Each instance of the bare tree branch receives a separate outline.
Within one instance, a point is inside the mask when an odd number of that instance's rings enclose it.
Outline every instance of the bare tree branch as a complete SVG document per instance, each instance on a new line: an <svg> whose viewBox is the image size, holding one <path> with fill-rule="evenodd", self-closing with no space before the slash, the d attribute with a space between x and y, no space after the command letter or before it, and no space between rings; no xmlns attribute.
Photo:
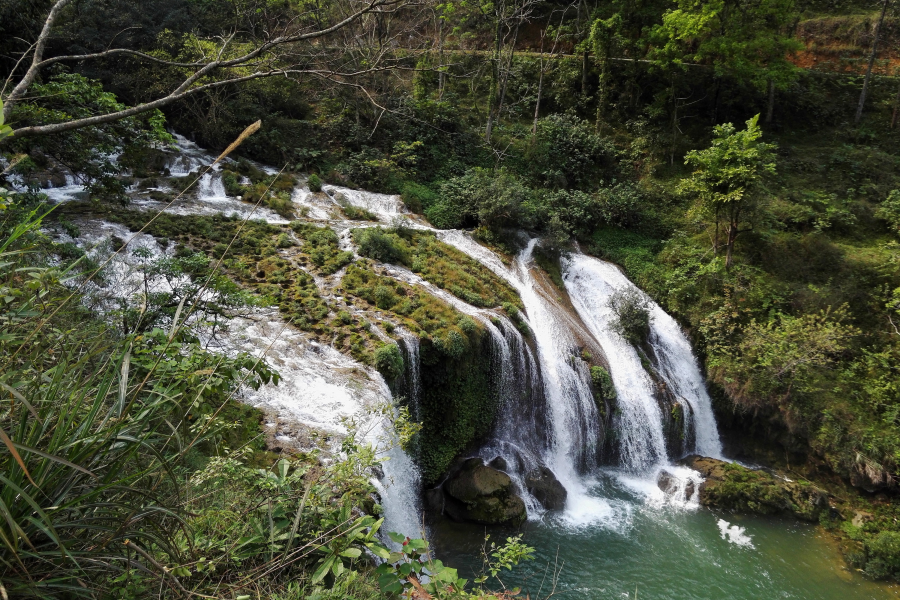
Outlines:
<svg viewBox="0 0 900 600"><path fill-rule="evenodd" d="M14 130L9 139L60 133L84 127L101 125L157 109L193 95L225 86L267 77L306 74L320 76L328 72L329 78L351 78L400 67L396 64L388 67L382 65L391 45L395 43L397 36L377 30L398 10L419 4L420 0L365 0L357 10L347 10L336 24L314 30L286 31L280 26L281 33L260 41L250 49L230 58L226 55L235 45L236 31L222 38L213 57L203 51L206 58L190 61L171 60L154 56L145 52L123 48L114 48L90 54L43 58L48 38L60 12L72 0L57 0L48 14L39 37L32 48L32 61L26 73L4 101L3 112L8 122L14 107L37 77L42 68L58 62L92 60L123 56L167 67L193 70L163 96L122 110L58 123L28 126ZM360 45L358 58L365 57L365 68L354 68L351 63L344 67L312 68L315 57L327 59L334 49L317 43L307 47L307 51L292 57L292 47L298 43L316 40L345 29L347 41L359 40ZM373 30L367 46L353 26L361 23ZM221 79L210 81L217 74ZM286 27L292 29L293 21ZM347 56L353 64L352 56Z"/></svg>

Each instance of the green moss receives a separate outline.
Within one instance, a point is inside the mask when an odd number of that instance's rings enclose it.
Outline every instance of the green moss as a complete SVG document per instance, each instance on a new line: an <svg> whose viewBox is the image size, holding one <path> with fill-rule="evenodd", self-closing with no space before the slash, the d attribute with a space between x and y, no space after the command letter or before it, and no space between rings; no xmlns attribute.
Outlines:
<svg viewBox="0 0 900 600"><path fill-rule="evenodd" d="M307 223L296 221L291 223L290 227L304 242L301 252L309 257L312 264L325 275L333 274L348 264L353 260L353 252L340 251L338 235L329 227L320 227Z"/></svg>
<svg viewBox="0 0 900 600"><path fill-rule="evenodd" d="M545 249L538 246L536 247L533 255L536 263L548 276L553 283L561 290L565 290L565 286L562 278L561 269L558 251Z"/></svg>
<svg viewBox="0 0 900 600"><path fill-rule="evenodd" d="M377 227L354 231L354 237L359 247L359 254L381 261L404 265L420 275L424 279L472 305L480 307L495 307L506 303L521 308L521 300L513 288L488 269L462 252L438 240L433 233L407 229L387 230Z"/></svg>

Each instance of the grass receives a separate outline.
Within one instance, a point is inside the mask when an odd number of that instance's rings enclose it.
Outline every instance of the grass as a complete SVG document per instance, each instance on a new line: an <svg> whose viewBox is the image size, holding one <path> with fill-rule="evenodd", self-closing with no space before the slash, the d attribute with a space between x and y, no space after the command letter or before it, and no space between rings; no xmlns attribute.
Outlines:
<svg viewBox="0 0 900 600"><path fill-rule="evenodd" d="M492 308L508 303L523 309L521 300L513 288L487 268L457 249L437 239L433 233L406 229L385 230L379 227L354 230L353 235L359 247L360 254L377 260L404 265L427 281L449 292L475 307Z"/></svg>

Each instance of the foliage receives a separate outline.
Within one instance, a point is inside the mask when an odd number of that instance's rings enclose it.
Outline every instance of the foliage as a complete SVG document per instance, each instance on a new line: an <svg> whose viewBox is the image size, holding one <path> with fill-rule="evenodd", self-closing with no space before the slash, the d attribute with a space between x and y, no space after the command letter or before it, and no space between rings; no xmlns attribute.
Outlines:
<svg viewBox="0 0 900 600"><path fill-rule="evenodd" d="M887 222L893 228L896 233L900 233L900 190L892 190L888 196L881 204L875 212L875 216Z"/></svg>
<svg viewBox="0 0 900 600"><path fill-rule="evenodd" d="M317 174L312 173L307 180L307 185L312 193L318 193L322 191L322 182Z"/></svg>
<svg viewBox="0 0 900 600"><path fill-rule="evenodd" d="M709 148L702 150L692 150L685 156L685 163L692 165L695 169L692 175L679 183L679 190L697 198L701 212L714 217L717 235L719 221L724 220L728 226L726 244L728 253L726 265L731 266L734 242L740 232L739 225L753 217L754 202L757 198L759 182L764 175L775 173L774 145L760 142L762 134L757 115L747 121L745 130L737 131L731 123L714 127L714 140ZM718 250L718 238L713 243Z"/></svg>
<svg viewBox="0 0 900 600"><path fill-rule="evenodd" d="M172 142L172 138L165 130L165 117L157 109L139 117L131 117L108 124L88 127L44 138L37 144L24 140L14 140L12 147L18 151L28 151L39 169L60 165L80 175L91 195L97 198L122 202L126 200L125 187L118 177L122 169L112 158L133 149ZM31 85L28 101L16 104L8 120L18 128L75 119L124 109L125 105L119 102L114 94L104 91L101 83L73 73L59 72L46 82Z"/></svg>
<svg viewBox="0 0 900 600"><path fill-rule="evenodd" d="M603 366L592 365L590 368L591 380L598 393L599 397L608 400L614 400L617 396L616 391L609 372Z"/></svg>
<svg viewBox="0 0 900 600"><path fill-rule="evenodd" d="M803 43L786 33L796 20L795 3L785 0L766 0L762 2L746 2L742 0L717 0L713 2L704 2L697 0L678 0L675 8L667 11L662 16L662 22L653 28L650 38L660 46L651 54L658 60L675 64L690 63L712 64L719 76L726 75L763 89L770 82L782 89L788 87L797 76L797 69L786 57L803 48Z"/></svg>
<svg viewBox="0 0 900 600"><path fill-rule="evenodd" d="M651 316L649 310L650 301L644 294L634 287L628 287L616 291L609 299L609 306L615 318L612 325L615 331L633 345L643 344L649 337Z"/></svg>
<svg viewBox="0 0 900 600"><path fill-rule="evenodd" d="M520 221L522 205L528 201L531 191L511 172L504 170L493 172L486 169L476 168L447 181L441 186L438 200L425 210L425 214L436 227L445 229L461 227L477 223L494 230Z"/></svg>
<svg viewBox="0 0 900 600"><path fill-rule="evenodd" d="M596 182L610 164L615 152L611 143L597 134L588 123L571 115L553 114L538 121L536 134L532 143L524 155L528 168L536 185L553 189L564 189L588 187L592 183Z"/></svg>
<svg viewBox="0 0 900 600"><path fill-rule="evenodd" d="M402 375L404 371L404 362L402 354L398 346L394 344L388 344L379 348L375 351L374 358L375 366L388 381L393 381Z"/></svg>
<svg viewBox="0 0 900 600"><path fill-rule="evenodd" d="M444 565L442 561L431 557L427 541L422 539L411 539L395 533L390 533L391 540L400 546L400 550L391 554L387 561L376 569L379 585L384 592L391 594L424 593L433 598L448 600L465 600L469 599L498 600L507 594L493 595L482 588L469 592L465 589L468 581L459 577L456 569ZM494 542L484 551L485 573L475 579L475 584L483 584L490 578L496 578L502 570L511 570L521 562L533 560L534 549L522 543L520 535L507 538L506 543L499 546ZM513 590L510 595L516 595L518 590ZM422 582L427 578L427 584Z"/></svg>

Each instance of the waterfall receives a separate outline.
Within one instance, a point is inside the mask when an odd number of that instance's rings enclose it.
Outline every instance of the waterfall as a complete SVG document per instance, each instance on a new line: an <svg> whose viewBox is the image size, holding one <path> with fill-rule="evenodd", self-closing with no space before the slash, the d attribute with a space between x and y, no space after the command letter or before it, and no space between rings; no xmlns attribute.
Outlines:
<svg viewBox="0 0 900 600"><path fill-rule="evenodd" d="M615 265L581 254L575 254L563 259L564 281L574 306L603 348L610 365L610 373L617 391L621 415L617 419L617 427L621 438L625 465L636 472L667 460L660 408L653 394L654 383L641 364L641 359L634 347L611 329L612 317L609 299L615 291L636 288ZM650 299L650 342L655 354L657 371L669 390L691 410L684 410L684 427L694 435L696 452L709 456L720 457L722 450L709 397L689 343L675 321Z"/></svg>
<svg viewBox="0 0 900 600"><path fill-rule="evenodd" d="M202 176L198 184L198 196L208 200L224 199L228 198L224 185L221 174L211 170Z"/></svg>
<svg viewBox="0 0 900 600"><path fill-rule="evenodd" d="M400 333L405 351L405 372L407 401L409 405L410 415L414 421L421 422L420 406L421 394L421 374L419 353L420 349L420 341L419 337L411 332L404 330Z"/></svg>
<svg viewBox="0 0 900 600"><path fill-rule="evenodd" d="M658 382L665 384L665 393L683 406L682 434L688 450L720 458L722 451L708 393L689 342L675 321L654 303L649 304L652 319L647 351L654 373L652 377L637 350L612 330L609 297L616 291L635 287L614 265L575 252L561 260L566 291L553 289L534 269L533 256L538 240L534 239L510 262L475 241L468 233L456 230L435 230L411 219L399 197L327 185L319 195L299 185L291 196L296 206L306 208L308 217L329 222L341 235L341 249L353 249L347 230L368 224L347 221L340 215L339 204L356 206L375 213L383 226L405 217L410 227L434 232L438 239L459 249L511 285L519 293L525 309L522 318L532 333L528 339L504 313L472 306L401 266L386 265L387 275L419 287L479 322L490 337L493 387L500 403L492 435L476 452L488 462L500 459L522 496L533 519L544 511L528 491L525 481L531 469L548 467L568 492L565 519L579 524L612 514L611 504L591 492L603 449L614 445L619 462L626 470L621 481L655 498L656 478L663 468L678 476L680 503L694 502L687 483L698 484L689 474L667 465L672 450L667 447L666 415L660 406ZM280 385L245 391L245 400L313 428L341 434L341 418L362 413L375 404L393 401L381 376L329 347L310 342L300 333L287 327L269 354L283 378ZM385 459L382 476L372 482L379 490L388 529L416 537L421 536L420 483L416 464L395 442L389 420L379 417L367 438ZM178 214L235 214L283 224L287 221L270 210L227 196L220 173L213 170L201 176L195 193L186 194L165 210ZM275 311L257 314L250 320L235 319L230 325L231 332L212 344L217 351L261 353L283 323ZM588 364L578 356L584 346L602 350L618 395L615 414L611 417L614 441L605 440L606 430L591 383ZM399 330L407 366L402 383L413 420L420 421L422 389L418 336ZM173 176L188 176L216 159L181 136L176 136L178 151L166 165ZM130 193L136 206L157 211L168 204L151 198L147 189L135 188ZM58 201L74 199L83 188L67 178L67 186L47 191ZM131 237L120 225L102 224L102 232L88 227L85 233ZM159 190L174 195L179 191L162 182ZM111 269L122 269L123 289L131 284L118 262ZM146 235L132 244L156 242ZM366 378L355 379L352 372L367 372ZM558 296L568 295L571 307Z"/></svg>
<svg viewBox="0 0 900 600"><path fill-rule="evenodd" d="M665 460L667 454L662 422L663 416L654 394L654 383L643 367L637 351L612 328L613 316L608 301L615 291L627 286L629 282L622 276L615 278L612 273L619 274L615 266L581 255L563 259L564 281L574 307L601 346L609 363L609 369L617 394L618 414L615 418L615 429L619 437L623 466L633 471L642 471Z"/></svg>
<svg viewBox="0 0 900 600"><path fill-rule="evenodd" d="M651 312L652 317L650 341L658 361L658 369L670 389L690 406L690 414L685 417L685 427L692 423L695 441L694 452L706 456L723 459L722 449L711 401L706 390L705 382L700 370L689 341L676 321L653 302Z"/></svg>

